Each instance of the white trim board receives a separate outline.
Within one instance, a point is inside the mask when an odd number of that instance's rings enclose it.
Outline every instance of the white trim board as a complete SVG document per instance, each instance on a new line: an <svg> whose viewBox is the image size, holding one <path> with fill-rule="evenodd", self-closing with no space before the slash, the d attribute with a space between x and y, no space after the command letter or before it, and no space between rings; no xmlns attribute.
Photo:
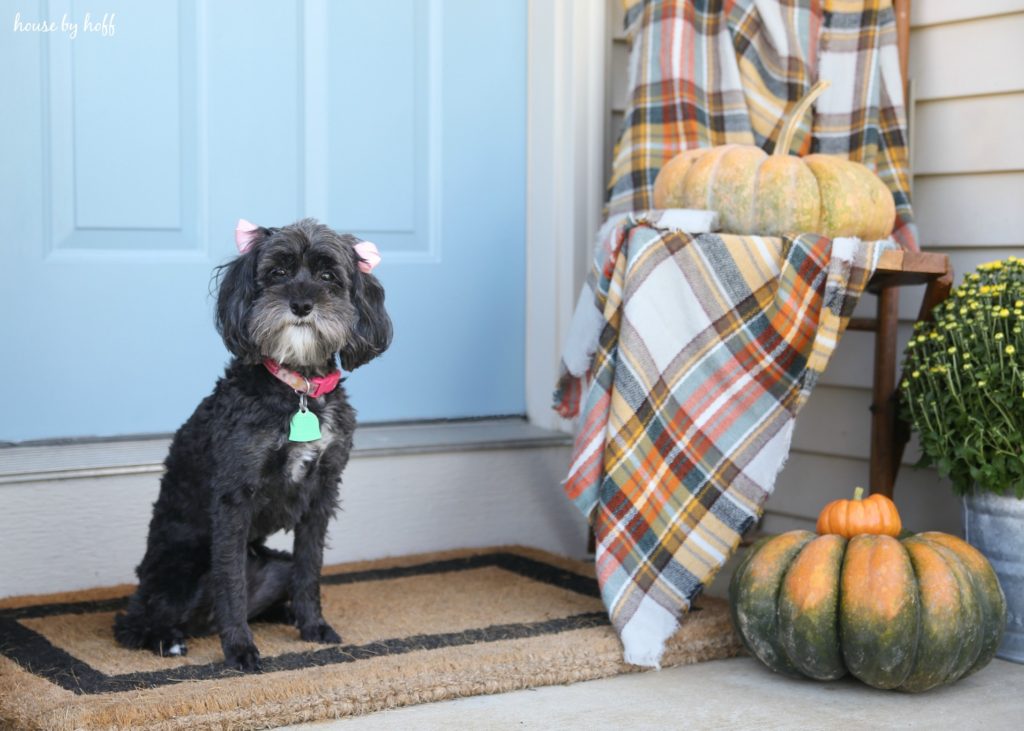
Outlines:
<svg viewBox="0 0 1024 731"><path fill-rule="evenodd" d="M604 157L606 113L606 7L591 0L528 0L527 140L526 400L529 422L546 428L568 430L568 426L551 410L552 395L558 375L560 354L579 289L585 278L596 233L601 221L604 196Z"/></svg>
<svg viewBox="0 0 1024 731"><path fill-rule="evenodd" d="M161 473L170 443L170 436L160 435L130 438L86 440L76 442L0 447L0 488L7 484L134 474ZM523 418L510 417L490 419L369 425L357 428L354 439L353 457L399 455L491 449L512 449L567 445L570 439L564 434L547 430L528 424Z"/></svg>
<svg viewBox="0 0 1024 731"><path fill-rule="evenodd" d="M565 497L560 485L568 466L569 450L565 436L534 433L535 439L467 443L447 449L387 446L354 453L342 481L342 509L329 528L326 564L457 548L512 544L530 545L564 555L583 557L586 546L586 520ZM133 568L142 557L152 505L159 491L160 469L146 472L76 476L57 480L11 482L0 487L0 596L54 592L134 581ZM271 546L290 549L291 536L277 533L270 541Z"/></svg>

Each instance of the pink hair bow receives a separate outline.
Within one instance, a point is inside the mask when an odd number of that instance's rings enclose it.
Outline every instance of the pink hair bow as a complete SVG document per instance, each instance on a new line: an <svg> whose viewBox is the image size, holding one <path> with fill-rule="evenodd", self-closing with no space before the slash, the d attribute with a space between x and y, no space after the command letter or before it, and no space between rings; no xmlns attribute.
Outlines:
<svg viewBox="0 0 1024 731"><path fill-rule="evenodd" d="M353 247L361 260L358 265L360 270L365 273L369 273L381 262L381 256L375 244L368 241L362 241Z"/></svg>
<svg viewBox="0 0 1024 731"><path fill-rule="evenodd" d="M360 270L365 273L369 273L381 262L381 256L378 249L374 243L367 241L361 241L353 246L360 259L358 265ZM260 227L244 219L239 219L235 232L235 240L239 253L246 253L251 247L260 232Z"/></svg>
<svg viewBox="0 0 1024 731"><path fill-rule="evenodd" d="M260 227L244 219L239 219L235 232L235 240L239 253L246 253L251 247L258 234Z"/></svg>

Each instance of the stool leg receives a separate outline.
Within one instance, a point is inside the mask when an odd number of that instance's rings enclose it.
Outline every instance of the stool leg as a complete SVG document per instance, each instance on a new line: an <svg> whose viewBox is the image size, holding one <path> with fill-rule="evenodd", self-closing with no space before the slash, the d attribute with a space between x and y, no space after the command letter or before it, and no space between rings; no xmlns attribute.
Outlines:
<svg viewBox="0 0 1024 731"><path fill-rule="evenodd" d="M947 259L946 266L946 272L940 277L930 280L927 284L918 316L918 321L930 321L932 317L932 310L948 298L952 289L954 274L951 264ZM894 411L896 415L893 436L893 447L890 458L890 470L894 480L898 472L905 448L911 434L911 425L899 417L899 403L901 395L900 389L896 387L891 396ZM901 373L900 380L904 377Z"/></svg>
<svg viewBox="0 0 1024 731"><path fill-rule="evenodd" d="M893 462L894 438L896 431L896 403L893 398L896 382L897 338L899 295L898 287L889 287L879 292L877 317L878 323L875 340L870 461L870 490L891 497L895 478L895 470Z"/></svg>

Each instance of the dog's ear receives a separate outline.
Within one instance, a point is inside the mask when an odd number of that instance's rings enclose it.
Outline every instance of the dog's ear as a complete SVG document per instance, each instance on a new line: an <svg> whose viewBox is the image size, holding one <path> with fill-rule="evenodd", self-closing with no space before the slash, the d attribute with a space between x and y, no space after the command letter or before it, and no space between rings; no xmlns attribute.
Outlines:
<svg viewBox="0 0 1024 731"><path fill-rule="evenodd" d="M239 243L240 254L234 260L216 269L220 282L217 300L216 327L229 351L236 356L248 362L260 362L261 356L252 339L248 324L249 313L257 294L257 268L259 244L270 234L270 229L255 227L248 233L244 249Z"/></svg>
<svg viewBox="0 0 1024 731"><path fill-rule="evenodd" d="M358 319L352 334L340 352L342 367L348 371L352 371L381 354L389 347L392 339L392 324L384 305L385 294L383 287L377 278L371 274L356 270L351 298L357 311Z"/></svg>

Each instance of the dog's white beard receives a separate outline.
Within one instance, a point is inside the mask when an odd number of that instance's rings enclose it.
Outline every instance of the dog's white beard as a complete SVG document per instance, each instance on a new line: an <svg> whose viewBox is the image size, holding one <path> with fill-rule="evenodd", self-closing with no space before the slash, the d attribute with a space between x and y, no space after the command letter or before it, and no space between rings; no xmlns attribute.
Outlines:
<svg viewBox="0 0 1024 731"><path fill-rule="evenodd" d="M279 363L287 363L297 365L310 365L317 364L326 357L326 351L321 340L317 336L317 331L311 326L302 326L290 325L283 328L274 339L269 356Z"/></svg>
<svg viewBox="0 0 1024 731"><path fill-rule="evenodd" d="M287 304L270 302L269 306L260 307L255 311L252 326L252 336L264 357L269 357L281 364L296 366L320 366L344 345L350 335L346 320L329 311L318 308L308 317L300 320L287 311Z"/></svg>

